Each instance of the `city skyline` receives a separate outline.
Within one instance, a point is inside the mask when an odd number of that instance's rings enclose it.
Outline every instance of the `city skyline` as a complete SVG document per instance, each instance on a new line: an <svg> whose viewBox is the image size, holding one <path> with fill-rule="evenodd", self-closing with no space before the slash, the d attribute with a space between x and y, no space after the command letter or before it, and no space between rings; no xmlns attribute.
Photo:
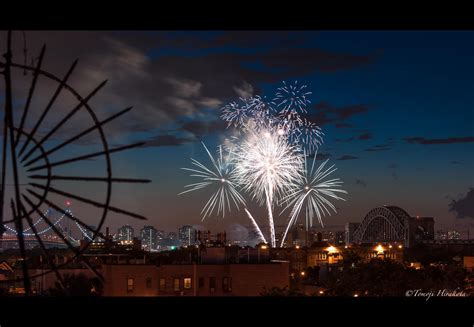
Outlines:
<svg viewBox="0 0 474 327"><path fill-rule="evenodd" d="M108 84L92 103L101 117L129 106L135 106L129 117L114 122L107 129L113 144L120 145L138 141L147 141L143 148L116 155L114 170L131 177L152 179L151 184L115 186L114 201L149 218L146 224L111 212L104 225L114 230L127 223L137 230L148 224L167 231L185 225L202 225L211 230L224 230L233 224L249 225L243 210L235 211L223 218L215 216L201 222L200 211L207 192L196 193L191 197L177 196L190 179L180 168L188 166L190 157L205 161L201 140L212 150L231 132L219 118L221 106L246 94L264 94L273 90L284 80L304 82L312 93L309 115L327 136L319 151L320 159L327 158L339 168L337 172L349 194L346 202L337 202L338 213L324 219L327 226L343 226L346 222L361 221L371 208L387 204L400 206L413 216L433 216L438 229L466 229L474 225L473 195L474 139L474 99L470 77L473 72L474 32L330 32L60 32L27 32L28 53L32 60L44 42L48 45L44 66L61 75L73 60L79 57L78 74L71 82L83 92L88 92L103 79L109 79ZM72 201L72 210L87 222L94 213L76 201ZM265 223L265 211L252 204L257 221ZM18 36L13 48L17 56L22 55L23 39ZM84 171L96 168L96 163L92 161L77 169ZM81 187L81 192L92 195L97 191L90 186ZM283 224L287 217L278 216L275 224ZM86 148L95 142L88 139L81 147ZM3 52L5 32L0 40ZM454 200L457 204L449 211Z"/></svg>

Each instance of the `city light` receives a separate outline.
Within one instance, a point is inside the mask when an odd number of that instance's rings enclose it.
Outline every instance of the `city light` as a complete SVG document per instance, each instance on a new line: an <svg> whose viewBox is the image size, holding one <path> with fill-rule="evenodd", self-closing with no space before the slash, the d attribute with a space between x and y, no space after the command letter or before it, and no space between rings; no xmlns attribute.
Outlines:
<svg viewBox="0 0 474 327"><path fill-rule="evenodd" d="M305 271L301 271L300 275L301 273L301 276L305 276Z"/></svg>
<svg viewBox="0 0 474 327"><path fill-rule="evenodd" d="M357 292L355 295L354 293L354 297L358 297L358 296Z"/></svg>
<svg viewBox="0 0 474 327"><path fill-rule="evenodd" d="M390 250L392 247L392 245L389 245Z"/></svg>
<svg viewBox="0 0 474 327"><path fill-rule="evenodd" d="M379 244L375 249L377 252L377 254L383 254L385 249L382 247L383 246Z"/></svg>
<svg viewBox="0 0 474 327"><path fill-rule="evenodd" d="M398 245L398 248L401 249L402 249L402 245Z"/></svg>
<svg viewBox="0 0 474 327"><path fill-rule="evenodd" d="M319 293L320 295L324 294L324 291L320 290Z"/></svg>
<svg viewBox="0 0 474 327"><path fill-rule="evenodd" d="M300 246L298 245L297 244L295 248L297 249L300 249Z"/></svg>
<svg viewBox="0 0 474 327"><path fill-rule="evenodd" d="M329 253L327 254L332 254L338 252L338 251L334 246L330 246L325 250Z"/></svg>
<svg viewBox="0 0 474 327"><path fill-rule="evenodd" d="M269 247L266 245L262 245L261 248L263 250L265 250Z"/></svg>

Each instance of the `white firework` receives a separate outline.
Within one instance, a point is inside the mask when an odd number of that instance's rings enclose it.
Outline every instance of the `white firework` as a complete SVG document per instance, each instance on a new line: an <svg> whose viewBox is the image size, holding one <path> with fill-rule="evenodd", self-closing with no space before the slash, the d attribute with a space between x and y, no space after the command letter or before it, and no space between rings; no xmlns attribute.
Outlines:
<svg viewBox="0 0 474 327"><path fill-rule="evenodd" d="M275 248L275 234L273 216L273 206L276 198L281 197L285 194L289 186L296 182L300 177L299 172L303 163L303 157L297 147L288 143L285 137L281 135L274 129L268 128L263 131L247 131L245 138L237 148L234 159L235 165L235 175L243 190L249 192L259 203L267 205L268 216L270 228L271 244Z"/></svg>
<svg viewBox="0 0 474 327"><path fill-rule="evenodd" d="M247 122L250 117L249 114L250 114L249 109L250 104L248 99L240 98L240 103L232 102L222 107L222 113L221 118L228 123L228 127L232 125L236 127L244 126Z"/></svg>
<svg viewBox="0 0 474 327"><path fill-rule="evenodd" d="M337 194L347 194L347 191L340 188L343 183L339 178L324 180L331 174L337 170L334 164L325 169L329 159L325 160L315 171L315 165L317 154L316 152L311 166L309 170L306 158L304 168L301 172L301 179L296 179L297 183L292 183L291 188L287 195L283 198L282 202L287 206L283 209L282 213L291 207L290 218L281 242L281 246L283 246L286 236L291 226L295 224L302 210L305 212L306 228L313 226L313 219L316 217L319 223L324 227L322 218L327 215L331 215L330 209L336 213L336 207L332 204L330 200L346 200Z"/></svg>
<svg viewBox="0 0 474 327"><path fill-rule="evenodd" d="M197 167L196 169L192 168L181 168L185 170L192 172L191 176L201 178L201 182L186 185L187 190L178 194L184 194L190 192L199 190L208 187L213 187L213 192L209 199L202 209L201 214L203 215L202 220L211 215L216 210L218 216L221 212L224 218L226 210L231 211L231 203L233 203L238 210L240 205L245 205L245 200L237 189L237 184L235 180L234 168L231 164L232 152L230 149L224 157L222 145L218 147L218 155L217 159L214 158L204 143L202 143L210 159L212 164L209 168L195 159L191 159L193 165Z"/></svg>
<svg viewBox="0 0 474 327"><path fill-rule="evenodd" d="M296 80L292 85L291 83L287 84L284 80L283 82L283 86L278 88L273 103L279 108L281 113L307 113L307 106L312 102L308 99L312 92L306 91L307 85L298 85L298 82Z"/></svg>
<svg viewBox="0 0 474 327"><path fill-rule="evenodd" d="M310 154L317 152L318 148L323 142L323 138L324 134L321 129L318 125L304 118L300 118L299 120L295 120L291 123L293 127L287 128L289 132L288 131L289 142L299 144L303 150Z"/></svg>

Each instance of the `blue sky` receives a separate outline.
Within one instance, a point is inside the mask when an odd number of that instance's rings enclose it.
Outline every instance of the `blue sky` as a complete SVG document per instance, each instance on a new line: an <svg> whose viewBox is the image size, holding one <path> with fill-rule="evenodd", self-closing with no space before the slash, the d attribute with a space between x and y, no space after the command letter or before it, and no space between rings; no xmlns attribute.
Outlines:
<svg viewBox="0 0 474 327"><path fill-rule="evenodd" d="M438 229L449 228L465 229L473 225L474 217L472 206L460 212L448 211L451 201L462 201L474 183L474 31L352 31L266 32L238 31L166 32L57 32L33 32L29 38L31 50L38 49L41 42L46 42L52 57L48 67L63 72L76 56L80 58L82 73L74 81L79 89L90 90L102 76L110 79L110 86L95 103L99 113L109 113L134 104L134 113L110 128L110 139L117 144L140 140L148 141L145 148L118 155L115 167L122 175L151 178L154 183L138 186L118 186L115 200L130 210L142 213L158 228L169 230L185 224L201 224L212 229L226 229L231 223L248 224L242 212L234 212L226 218L212 217L201 223L199 213L208 195L205 191L186 196L177 195L192 179L179 168L189 166L191 157L206 160L200 140L213 149L229 134L219 117L221 106L236 99L240 90L247 88L255 95L271 96L282 81L305 83L312 92L309 116L322 127L325 134L324 144L320 149L338 168L337 174L344 182L349 194L346 202L337 202L338 213L325 219L327 226L341 226L348 221L360 221L371 208L385 204L399 205L413 215L434 216ZM106 223L114 229L125 222L140 228L144 223L114 214ZM78 212L89 216L87 209L78 204ZM262 209L254 208L257 217L264 218Z"/></svg>

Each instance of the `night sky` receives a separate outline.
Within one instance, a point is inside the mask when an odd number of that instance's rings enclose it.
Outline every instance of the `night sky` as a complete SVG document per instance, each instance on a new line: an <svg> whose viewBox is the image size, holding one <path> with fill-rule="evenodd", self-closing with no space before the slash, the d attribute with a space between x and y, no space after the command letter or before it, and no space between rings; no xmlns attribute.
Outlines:
<svg viewBox="0 0 474 327"><path fill-rule="evenodd" d="M70 82L84 95L106 78L109 83L90 101L99 117L106 117L129 106L134 106L133 110L107 127L106 132L112 145L118 146L137 141L147 141L145 147L113 155L114 174L119 177L151 178L152 184L114 186L113 204L149 217L148 224L170 231L184 224L200 225L213 230L232 229L237 224L250 225L242 210L225 217L211 217L202 222L199 213L209 194L205 191L178 196L185 185L195 181L180 167L190 167L190 157L207 162L201 140L212 150L232 133L220 119L220 108L228 102L249 94L272 96L282 81L304 83L312 93L309 118L320 125L325 134L324 143L319 150L319 157L328 159L338 167L336 175L342 179L349 194L346 202L337 202L338 213L324 219L327 227L340 229L348 221L361 221L368 210L381 205L398 205L412 215L435 217L435 229L455 228L461 230L474 226L474 162L474 32L400 31L229 32L154 32L144 31L122 32L26 32L26 39L18 32L14 40L14 57L22 63L24 40L27 45L27 62L35 59L43 43L48 44L43 67L62 77L75 58L80 59ZM114 229L128 222L138 229L145 223L112 212L104 224ZM98 140L92 137L68 150L70 155L79 151L92 152ZM95 214L85 205L73 202L73 212L87 221ZM77 167L78 171L90 174L101 169L98 161L88 161ZM75 187L92 198L101 198L98 188L88 184ZM85 120L79 120L60 135L59 139L77 128L89 126ZM37 94L38 103L46 102L50 94L46 87ZM265 210L254 209L257 220L265 222ZM2 54L5 46L5 32L0 37ZM275 225L282 224L287 217L279 216Z"/></svg>

